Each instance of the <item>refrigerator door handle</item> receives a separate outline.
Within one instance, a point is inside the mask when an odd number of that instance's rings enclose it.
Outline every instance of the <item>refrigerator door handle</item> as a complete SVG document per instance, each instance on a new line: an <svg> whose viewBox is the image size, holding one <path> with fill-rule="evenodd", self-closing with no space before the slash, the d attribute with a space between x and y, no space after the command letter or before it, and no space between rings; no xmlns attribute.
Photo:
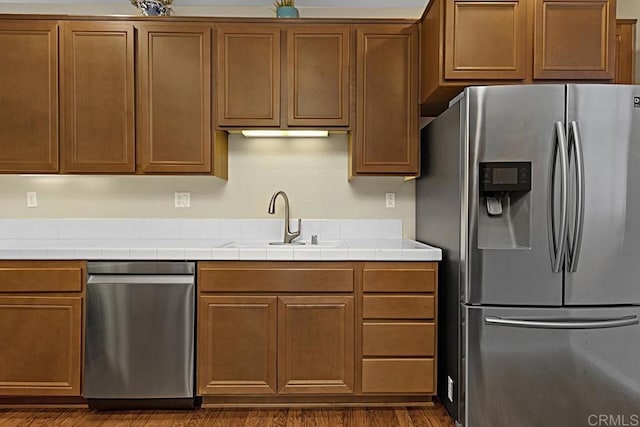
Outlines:
<svg viewBox="0 0 640 427"><path fill-rule="evenodd" d="M531 320L513 319L497 317L485 317L485 323L488 325L493 325L513 327L547 329L598 329L630 326L639 324L639 320L638 316L626 316L626 317L615 319L608 319L584 321L569 321L547 320Z"/></svg>
<svg viewBox="0 0 640 427"><path fill-rule="evenodd" d="M567 218L568 214L568 160L567 143L564 131L564 126L563 122L557 121L554 127L554 142L555 146L552 152L549 183L548 224L550 247L551 251L552 269L553 273L560 273L562 266L568 234ZM561 206L559 235L556 236L555 215L555 187L556 165L559 153L561 167L560 196L560 202Z"/></svg>
<svg viewBox="0 0 640 427"><path fill-rule="evenodd" d="M582 243L584 226L585 184L583 149L581 135L578 121L571 121L569 129L569 146L572 150L575 157L576 185L576 205L573 232L573 242L571 242L568 254L569 258L569 263L568 270L573 273L577 272L578 264Z"/></svg>

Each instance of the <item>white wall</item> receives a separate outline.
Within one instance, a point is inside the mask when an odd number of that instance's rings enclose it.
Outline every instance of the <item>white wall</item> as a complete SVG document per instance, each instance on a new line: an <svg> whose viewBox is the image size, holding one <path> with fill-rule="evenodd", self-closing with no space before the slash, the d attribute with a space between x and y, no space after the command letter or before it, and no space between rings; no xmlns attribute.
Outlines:
<svg viewBox="0 0 640 427"><path fill-rule="evenodd" d="M635 18L640 20L640 0L617 0L617 18L624 19L628 19ZM636 84L640 84L640 21L636 27L636 76L635 78Z"/></svg>
<svg viewBox="0 0 640 427"><path fill-rule="evenodd" d="M292 217L333 219L344 218L381 219L402 219L404 238L415 238L415 184L400 177L359 177L348 183L347 136L338 134L325 139L246 139L239 135L231 135L229 143L229 181L224 181L214 177L192 176L22 176L14 175L0 176L0 218L103 218L116 217L183 218L273 218L266 213L271 195L279 189L286 191L290 199ZM173 208L173 195L175 191L191 191L191 208ZM39 207L26 208L26 191L37 191ZM396 192L396 208L385 208L385 192ZM279 219L283 212L276 212Z"/></svg>

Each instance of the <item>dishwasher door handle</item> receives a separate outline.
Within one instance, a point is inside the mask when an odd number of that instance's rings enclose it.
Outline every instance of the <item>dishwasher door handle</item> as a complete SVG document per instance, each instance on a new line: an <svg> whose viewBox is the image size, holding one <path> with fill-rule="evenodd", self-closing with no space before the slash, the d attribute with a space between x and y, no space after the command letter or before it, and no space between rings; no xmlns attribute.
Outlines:
<svg viewBox="0 0 640 427"><path fill-rule="evenodd" d="M194 277L190 275L102 275L89 275L87 284L154 284L161 285L168 284L185 285L194 284Z"/></svg>

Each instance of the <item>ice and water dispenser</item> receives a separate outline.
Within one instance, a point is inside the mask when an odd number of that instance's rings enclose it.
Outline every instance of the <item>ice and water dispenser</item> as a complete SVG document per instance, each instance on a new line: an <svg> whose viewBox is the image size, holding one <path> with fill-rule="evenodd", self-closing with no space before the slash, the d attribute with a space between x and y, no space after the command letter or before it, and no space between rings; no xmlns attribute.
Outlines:
<svg viewBox="0 0 640 427"><path fill-rule="evenodd" d="M479 166L479 193L480 205L478 215L478 246L482 249L523 249L530 248L531 232L531 162L481 162Z"/></svg>

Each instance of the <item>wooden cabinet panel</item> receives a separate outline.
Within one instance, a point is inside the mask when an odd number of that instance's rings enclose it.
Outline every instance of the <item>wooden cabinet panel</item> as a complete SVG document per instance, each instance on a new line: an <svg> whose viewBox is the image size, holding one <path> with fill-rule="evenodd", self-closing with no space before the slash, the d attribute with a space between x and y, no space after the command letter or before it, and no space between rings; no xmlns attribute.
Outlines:
<svg viewBox="0 0 640 427"><path fill-rule="evenodd" d="M536 0L535 13L534 79L614 79L615 23L616 0Z"/></svg>
<svg viewBox="0 0 640 427"><path fill-rule="evenodd" d="M81 261L0 261L0 292L78 292L82 291L86 275L86 263Z"/></svg>
<svg viewBox="0 0 640 427"><path fill-rule="evenodd" d="M70 21L63 25L61 93L63 110L61 133L62 147L61 172L131 173L135 171L134 111L135 107L134 90L134 34L133 25L107 22L82 22Z"/></svg>
<svg viewBox="0 0 640 427"><path fill-rule="evenodd" d="M29 172L44 173L57 172L58 168L58 23L53 21L0 21L0 50L2 57L0 64L0 172Z"/></svg>
<svg viewBox="0 0 640 427"><path fill-rule="evenodd" d="M527 49L526 41L527 27L527 8L524 0L447 0L446 7L445 70L444 75L445 79L512 79L521 80L525 78L526 57Z"/></svg>
<svg viewBox="0 0 640 427"><path fill-rule="evenodd" d="M280 48L280 27L266 24L222 24L218 26L217 39L218 54L217 59L217 126L280 126L280 69L281 65Z"/></svg>
<svg viewBox="0 0 640 427"><path fill-rule="evenodd" d="M206 173L212 170L211 80L211 29L208 25L173 23L169 24L135 24L138 31L138 97L138 113L137 152L140 171L146 173Z"/></svg>
<svg viewBox="0 0 640 427"><path fill-rule="evenodd" d="M387 174L412 175L418 173L419 146L418 141L418 31L417 25L406 26L398 25L357 26L357 122L354 136L355 140L351 144L352 174Z"/></svg>
<svg viewBox="0 0 640 427"><path fill-rule="evenodd" d="M616 21L616 38L615 83L620 84L635 84L635 57L636 25L637 19L620 19Z"/></svg>
<svg viewBox="0 0 640 427"><path fill-rule="evenodd" d="M277 263L253 263L215 262L213 263L200 263L199 274L199 282L201 291L206 292L345 292L352 292L354 288L354 268L342 263L293 262Z"/></svg>
<svg viewBox="0 0 640 427"><path fill-rule="evenodd" d="M354 319L353 296L293 296L291 297L279 297L278 308L278 388L280 394L349 394L353 392L354 380Z"/></svg>
<svg viewBox="0 0 640 427"><path fill-rule="evenodd" d="M305 25L287 28L287 52L288 110L288 126L349 126L349 103L350 48L349 26Z"/></svg>
<svg viewBox="0 0 640 427"><path fill-rule="evenodd" d="M276 297L261 296L228 297L214 296L200 296L198 330L198 394L203 395L228 394L276 394L276 318L277 312Z"/></svg>
<svg viewBox="0 0 640 427"><path fill-rule="evenodd" d="M366 263L363 272L363 288L364 292L432 292L435 290L437 269L436 264L429 264L429 266L410 266L406 263L402 264Z"/></svg>
<svg viewBox="0 0 640 427"><path fill-rule="evenodd" d="M80 396L81 361L82 301L81 297L14 297L2 296L0 300L0 342L11 344L0 346L0 395L45 396Z"/></svg>
<svg viewBox="0 0 640 427"><path fill-rule="evenodd" d="M363 328L363 356L434 356L435 346L435 323L364 323Z"/></svg>
<svg viewBox="0 0 640 427"><path fill-rule="evenodd" d="M365 359L362 363L362 389L363 393L435 393L435 367L433 359Z"/></svg>
<svg viewBox="0 0 640 427"><path fill-rule="evenodd" d="M435 301L434 296L414 295L363 295L363 319L433 319L435 314Z"/></svg>

